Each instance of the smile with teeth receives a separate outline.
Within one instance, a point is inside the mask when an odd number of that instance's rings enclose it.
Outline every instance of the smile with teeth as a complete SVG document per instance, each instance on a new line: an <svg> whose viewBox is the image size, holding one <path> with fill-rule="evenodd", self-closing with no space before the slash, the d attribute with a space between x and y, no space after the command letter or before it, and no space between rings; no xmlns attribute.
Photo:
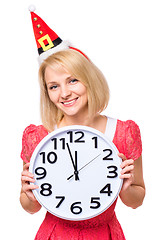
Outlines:
<svg viewBox="0 0 160 240"><path fill-rule="evenodd" d="M62 102L62 104L66 106L70 106L74 105L74 104L77 100L79 98L75 98L75 99L68 101Z"/></svg>

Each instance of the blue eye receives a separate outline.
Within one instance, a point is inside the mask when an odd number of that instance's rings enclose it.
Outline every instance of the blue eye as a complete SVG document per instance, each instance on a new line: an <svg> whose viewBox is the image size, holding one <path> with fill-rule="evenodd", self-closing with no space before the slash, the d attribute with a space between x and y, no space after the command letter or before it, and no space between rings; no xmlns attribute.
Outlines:
<svg viewBox="0 0 160 240"><path fill-rule="evenodd" d="M78 80L77 79L73 79L69 82L74 83L78 82Z"/></svg>
<svg viewBox="0 0 160 240"><path fill-rule="evenodd" d="M57 85L54 85L49 88L50 90L55 89L59 88L58 87Z"/></svg>

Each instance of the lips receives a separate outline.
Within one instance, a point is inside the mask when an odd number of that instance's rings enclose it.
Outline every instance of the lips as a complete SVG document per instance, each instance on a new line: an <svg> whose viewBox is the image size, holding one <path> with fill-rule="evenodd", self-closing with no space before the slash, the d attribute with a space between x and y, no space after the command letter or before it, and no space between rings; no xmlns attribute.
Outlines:
<svg viewBox="0 0 160 240"><path fill-rule="evenodd" d="M73 106L76 102L78 98L77 98L67 101L62 102L63 105L67 107Z"/></svg>

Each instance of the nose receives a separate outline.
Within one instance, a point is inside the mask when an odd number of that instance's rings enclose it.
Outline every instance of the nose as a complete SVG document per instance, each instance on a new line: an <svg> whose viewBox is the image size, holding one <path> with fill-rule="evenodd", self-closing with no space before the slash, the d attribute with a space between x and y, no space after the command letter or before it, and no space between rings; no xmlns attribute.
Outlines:
<svg viewBox="0 0 160 240"><path fill-rule="evenodd" d="M71 94L71 92L68 86L66 84L65 86L61 86L61 96L63 99L67 99Z"/></svg>

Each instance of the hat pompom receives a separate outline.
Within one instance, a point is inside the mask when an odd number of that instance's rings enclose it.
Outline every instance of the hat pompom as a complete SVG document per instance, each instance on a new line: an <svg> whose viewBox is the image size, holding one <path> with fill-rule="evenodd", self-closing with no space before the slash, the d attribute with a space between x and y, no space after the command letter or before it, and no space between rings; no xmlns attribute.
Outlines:
<svg viewBox="0 0 160 240"><path fill-rule="evenodd" d="M37 8L33 5L30 5L28 8L30 12L34 12L36 9Z"/></svg>

